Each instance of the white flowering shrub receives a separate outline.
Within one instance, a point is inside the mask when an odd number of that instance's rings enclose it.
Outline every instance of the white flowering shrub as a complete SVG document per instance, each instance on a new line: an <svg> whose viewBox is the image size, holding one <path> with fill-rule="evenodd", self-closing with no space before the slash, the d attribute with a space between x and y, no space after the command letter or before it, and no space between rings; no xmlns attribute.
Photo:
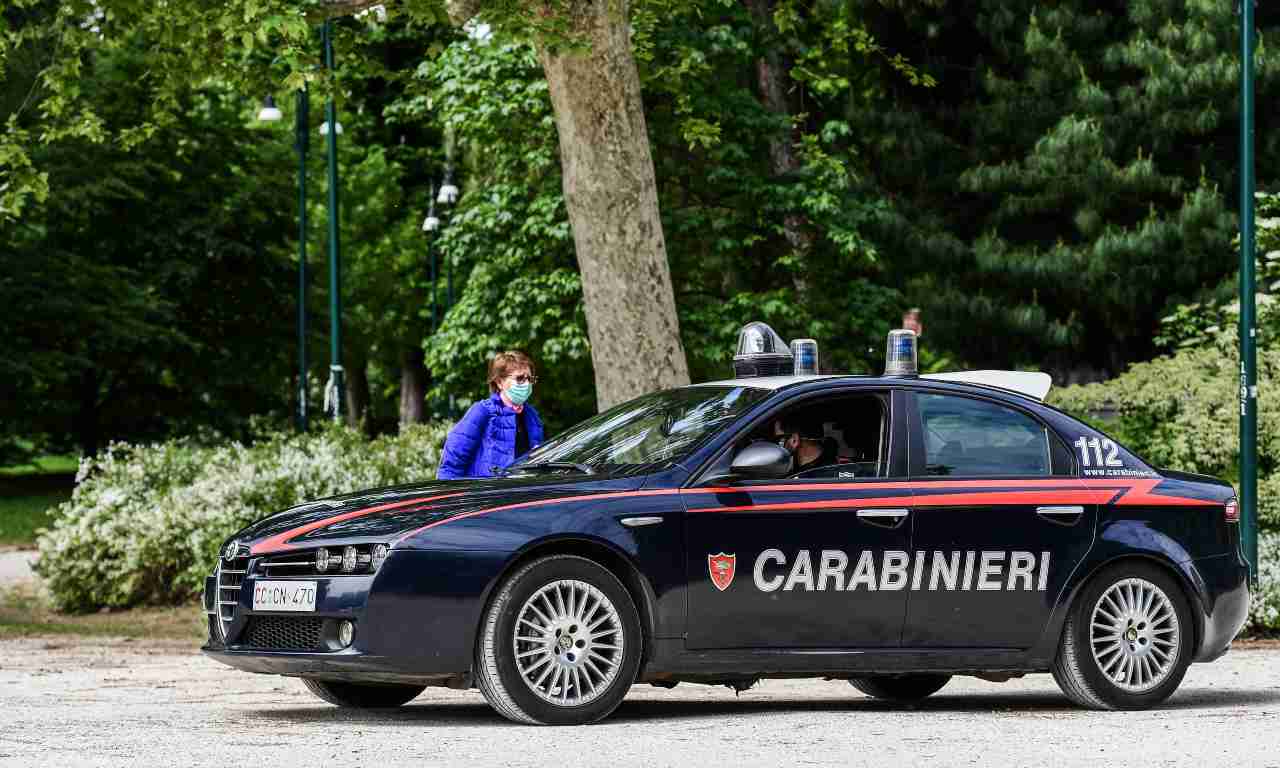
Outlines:
<svg viewBox="0 0 1280 768"><path fill-rule="evenodd" d="M1248 630L1257 633L1271 633L1280 632L1280 532L1261 532L1259 536L1259 584L1251 599Z"/></svg>
<svg viewBox="0 0 1280 768"><path fill-rule="evenodd" d="M198 595L223 539L248 523L307 500L364 489L433 479L448 424L406 427L399 435L368 440L355 430L332 428L306 435L274 434L248 446L236 442L205 448L181 441L142 446L114 443L97 458L82 461L73 497L55 511L50 527L37 539L41 555L36 566L59 610L80 611L182 602Z"/></svg>

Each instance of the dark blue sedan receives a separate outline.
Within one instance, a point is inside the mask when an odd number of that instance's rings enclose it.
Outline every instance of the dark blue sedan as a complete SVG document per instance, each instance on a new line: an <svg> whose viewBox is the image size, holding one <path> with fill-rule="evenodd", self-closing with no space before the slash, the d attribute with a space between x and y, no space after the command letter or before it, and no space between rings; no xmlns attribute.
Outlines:
<svg viewBox="0 0 1280 768"><path fill-rule="evenodd" d="M253 524L228 541L205 590L210 657L241 670L300 677L318 697L342 707L387 707L405 704L428 686L477 687L498 712L521 723L584 724L608 716L632 685L720 684L743 690L762 678L840 678L873 697L907 703L928 696L958 674L997 680L1050 671L1070 699L1092 709L1135 709L1156 705L1174 693L1190 663L1223 655L1246 618L1249 597L1233 489L1219 480L1151 467L1104 434L1042 402L1048 376L1003 371L916 377L909 369L895 376L754 376L652 393L610 409L548 441L498 478L379 489L300 505Z"/></svg>

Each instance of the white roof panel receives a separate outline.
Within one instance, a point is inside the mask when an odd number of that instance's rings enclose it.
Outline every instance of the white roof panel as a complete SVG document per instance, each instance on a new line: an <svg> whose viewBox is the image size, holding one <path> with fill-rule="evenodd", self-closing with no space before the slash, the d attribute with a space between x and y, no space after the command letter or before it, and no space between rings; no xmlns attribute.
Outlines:
<svg viewBox="0 0 1280 768"><path fill-rule="evenodd" d="M1052 385L1051 377L1047 373L1023 371L979 370L921 375L919 379L947 381L995 387L1025 395L1043 401ZM738 378L693 384L689 386L743 386L774 391L783 387L804 381L841 378L851 378L850 374L809 376L775 376Z"/></svg>
<svg viewBox="0 0 1280 768"><path fill-rule="evenodd" d="M1020 393L1042 401L1052 386L1052 379L1047 373L1039 372L991 370L978 370L924 375L920 378L927 379L968 383L995 387Z"/></svg>

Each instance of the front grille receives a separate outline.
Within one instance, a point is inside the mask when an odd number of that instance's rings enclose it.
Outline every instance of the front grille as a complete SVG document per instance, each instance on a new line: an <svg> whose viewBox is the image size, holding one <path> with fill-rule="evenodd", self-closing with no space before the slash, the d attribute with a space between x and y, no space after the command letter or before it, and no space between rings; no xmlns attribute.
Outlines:
<svg viewBox="0 0 1280 768"><path fill-rule="evenodd" d="M324 619L314 617L251 616L241 637L240 645L257 649L270 650L314 651L323 650L321 639Z"/></svg>
<svg viewBox="0 0 1280 768"><path fill-rule="evenodd" d="M249 561L246 550L240 550L245 553L230 560L220 559L217 571L217 604L216 608L221 627L221 637L225 640L228 636L230 626L235 617L235 610L238 603L239 593L247 572Z"/></svg>

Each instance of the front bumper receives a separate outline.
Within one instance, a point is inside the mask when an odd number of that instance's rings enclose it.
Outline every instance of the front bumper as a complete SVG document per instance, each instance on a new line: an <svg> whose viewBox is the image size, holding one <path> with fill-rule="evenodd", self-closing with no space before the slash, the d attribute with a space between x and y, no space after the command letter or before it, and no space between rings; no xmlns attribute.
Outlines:
<svg viewBox="0 0 1280 768"><path fill-rule="evenodd" d="M221 585L216 574L206 579L205 604L210 636L202 651L217 661L244 671L349 681L443 684L465 678L472 665L475 634L485 596L511 554L504 552L452 552L393 550L376 574L361 576L297 577L317 584L315 612L254 612L252 607L257 561L251 557L237 591ZM254 623L268 620L281 624L309 622L319 642L281 647L263 643L264 632L254 631ZM343 649L335 641L337 623L346 620L356 624L352 646Z"/></svg>

